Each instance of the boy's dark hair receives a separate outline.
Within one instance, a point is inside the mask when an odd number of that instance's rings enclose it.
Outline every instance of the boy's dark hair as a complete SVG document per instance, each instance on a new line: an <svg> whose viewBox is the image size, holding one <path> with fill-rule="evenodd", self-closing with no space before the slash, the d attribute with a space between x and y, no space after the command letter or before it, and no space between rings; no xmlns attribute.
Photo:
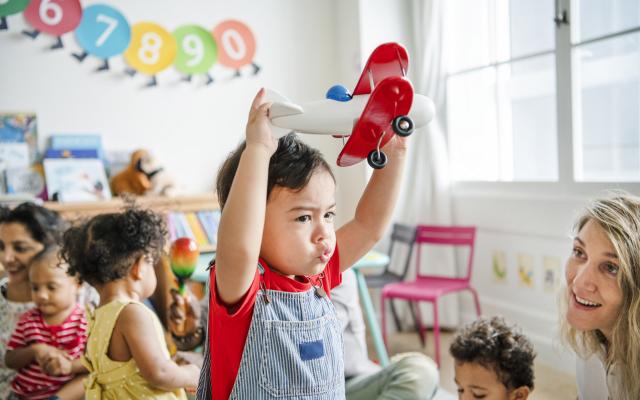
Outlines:
<svg viewBox="0 0 640 400"><path fill-rule="evenodd" d="M0 224L11 223L18 223L24 226L31 236L33 240L42 244L46 247L58 243L60 240L64 231L67 227L66 221L56 212L30 202L26 202L19 205L12 209L5 207L0 207Z"/></svg>
<svg viewBox="0 0 640 400"><path fill-rule="evenodd" d="M69 228L64 234L61 258L69 264L68 273L73 276L77 276L82 280L94 285L107 283L125 277L129 272L131 267L139 257L149 254L153 257L154 264L162 252L165 240L166 230L163 218L151 211L131 207L120 213L101 214L80 225Z"/></svg>
<svg viewBox="0 0 640 400"><path fill-rule="evenodd" d="M314 172L319 169L325 169L335 181L331 168L318 150L312 148L303 142L293 132L280 138L275 153L270 157L267 190L267 199L275 186L279 186L293 190L301 190L306 186ZM227 158L218 171L216 187L219 204L222 209L228 197L239 163L242 154L246 147L244 140Z"/></svg>
<svg viewBox="0 0 640 400"><path fill-rule="evenodd" d="M507 389L511 390L519 387L526 386L533 390L534 384L533 362L536 354L531 343L525 336L506 324L502 318L494 317L490 319L479 319L461 329L450 346L450 352L456 361L464 363L479 363L484 367L494 371L498 378Z"/></svg>

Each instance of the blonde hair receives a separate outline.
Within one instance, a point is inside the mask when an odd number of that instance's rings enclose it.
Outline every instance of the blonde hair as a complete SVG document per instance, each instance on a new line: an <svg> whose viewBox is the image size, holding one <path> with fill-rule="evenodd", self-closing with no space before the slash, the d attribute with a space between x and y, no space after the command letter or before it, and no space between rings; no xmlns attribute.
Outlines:
<svg viewBox="0 0 640 400"><path fill-rule="evenodd" d="M614 325L609 342L599 330L587 331L578 331L567 322L566 315L568 297L565 289L561 298L560 326L563 340L579 355L585 358L594 354L600 355L604 354L603 360L607 369L615 365L622 391L631 399L640 399L640 325L640 198L619 191L613 197L594 200L584 211L575 224L575 231L579 232L589 220L595 222L604 230L618 257L619 265L618 284L622 291L623 301L619 315ZM603 354L603 344L607 350Z"/></svg>

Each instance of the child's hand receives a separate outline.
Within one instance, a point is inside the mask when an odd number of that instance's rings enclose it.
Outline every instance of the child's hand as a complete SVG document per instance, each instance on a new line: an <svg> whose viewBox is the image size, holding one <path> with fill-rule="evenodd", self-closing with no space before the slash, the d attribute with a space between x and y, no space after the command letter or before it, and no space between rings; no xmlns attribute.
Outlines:
<svg viewBox="0 0 640 400"><path fill-rule="evenodd" d="M406 152L407 147L408 137L402 137L394 133L392 139L381 149L386 153L390 155L393 154L402 153Z"/></svg>
<svg viewBox="0 0 640 400"><path fill-rule="evenodd" d="M44 371L49 375L56 376L70 375L72 371L72 362L69 358L67 354L57 354L56 356L50 357L43 367Z"/></svg>
<svg viewBox="0 0 640 400"><path fill-rule="evenodd" d="M39 366L44 369L48 361L52 358L56 357L62 353L59 349L45 344L40 343L32 345L32 347L35 353L35 359Z"/></svg>
<svg viewBox="0 0 640 400"><path fill-rule="evenodd" d="M246 130L246 140L247 146L255 144L264 146L269 152L269 154L273 154L277 148L277 140L273 137L269 123L268 115L271 104L270 102L265 103L264 100L265 91L263 87L257 94L252 103L248 119Z"/></svg>
<svg viewBox="0 0 640 400"><path fill-rule="evenodd" d="M185 390L190 393L195 393L198 385L200 373L200 368L193 364L190 364L182 366L186 371L189 376L193 378L189 385L185 386Z"/></svg>
<svg viewBox="0 0 640 400"><path fill-rule="evenodd" d="M170 332L179 336L195 332L199 324L200 316L200 306L194 296L189 291L185 296L181 295L177 289L172 288L170 292L172 301L169 310L169 319L168 323Z"/></svg>

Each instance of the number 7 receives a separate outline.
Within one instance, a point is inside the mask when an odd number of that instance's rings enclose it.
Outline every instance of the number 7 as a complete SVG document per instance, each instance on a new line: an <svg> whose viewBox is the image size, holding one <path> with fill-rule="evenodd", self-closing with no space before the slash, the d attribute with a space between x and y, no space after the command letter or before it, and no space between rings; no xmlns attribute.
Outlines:
<svg viewBox="0 0 640 400"><path fill-rule="evenodd" d="M118 21L113 18L103 14L99 14L96 18L97 22L107 23L107 27L97 40L96 43L96 47L99 47L103 45L111 34L116 28L118 25Z"/></svg>

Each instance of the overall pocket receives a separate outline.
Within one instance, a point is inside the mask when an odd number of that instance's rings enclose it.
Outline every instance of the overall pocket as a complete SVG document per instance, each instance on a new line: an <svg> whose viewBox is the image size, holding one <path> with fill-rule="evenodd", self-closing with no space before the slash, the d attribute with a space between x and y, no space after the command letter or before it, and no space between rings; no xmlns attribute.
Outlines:
<svg viewBox="0 0 640 400"><path fill-rule="evenodd" d="M324 316L317 319L306 321L282 321L262 320L261 325L264 333L260 364L260 385L272 395L276 397L320 395L336 390L343 385L344 380L342 339L334 316Z"/></svg>

